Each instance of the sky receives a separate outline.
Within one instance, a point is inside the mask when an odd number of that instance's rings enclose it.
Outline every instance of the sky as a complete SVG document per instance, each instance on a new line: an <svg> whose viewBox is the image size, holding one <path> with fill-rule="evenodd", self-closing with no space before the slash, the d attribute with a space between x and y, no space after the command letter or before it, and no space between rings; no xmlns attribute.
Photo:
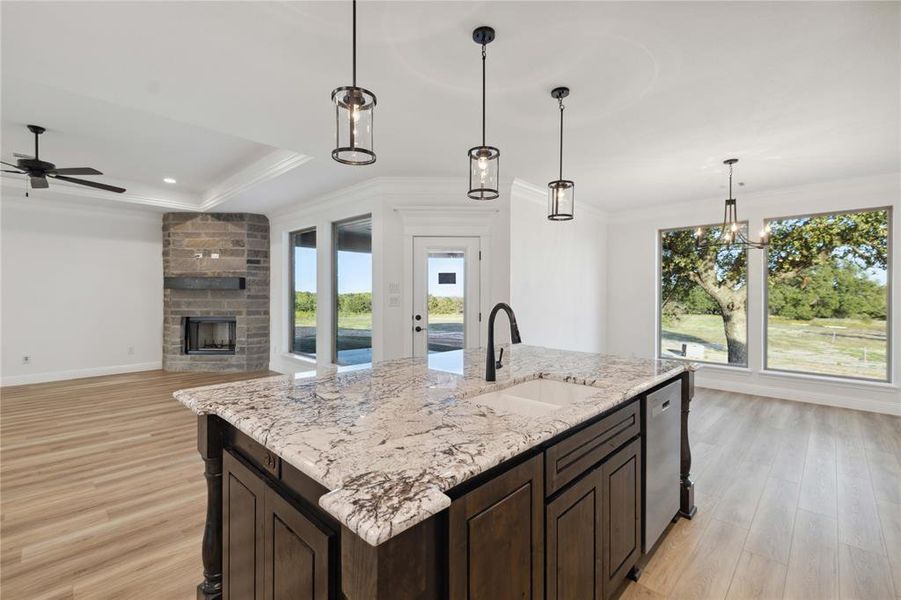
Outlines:
<svg viewBox="0 0 901 600"><path fill-rule="evenodd" d="M368 253L363 253L338 251L338 294L349 293L372 292L372 256ZM295 290L313 292L316 285L316 248L295 247Z"/></svg>

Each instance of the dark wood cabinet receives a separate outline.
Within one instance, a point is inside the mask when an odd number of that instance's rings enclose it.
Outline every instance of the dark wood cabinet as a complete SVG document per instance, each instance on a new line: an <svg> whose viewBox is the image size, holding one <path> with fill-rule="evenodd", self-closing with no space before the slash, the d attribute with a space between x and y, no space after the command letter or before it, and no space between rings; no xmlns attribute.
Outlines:
<svg viewBox="0 0 901 600"><path fill-rule="evenodd" d="M600 527L603 537L603 578L604 598L610 598L624 580L641 555L641 448L640 439L635 439L613 455L600 467L602 488L602 517Z"/></svg>
<svg viewBox="0 0 901 600"><path fill-rule="evenodd" d="M546 600L601 600L603 596L603 575L602 486L601 468L596 468L563 492L546 506L546 536Z"/></svg>
<svg viewBox="0 0 901 600"><path fill-rule="evenodd" d="M583 476L548 503L546 511L547 600L601 600L612 596L639 559L641 551L641 538L640 439L635 439Z"/></svg>
<svg viewBox="0 0 901 600"><path fill-rule="evenodd" d="M306 517L300 509L280 495L265 479L243 460L227 450L223 456L223 600L327 600L330 596L330 567L332 534Z"/></svg>
<svg viewBox="0 0 901 600"><path fill-rule="evenodd" d="M454 501L449 510L449 600L540 600L544 594L544 526L543 460L539 454L497 476Z"/></svg>
<svg viewBox="0 0 901 600"><path fill-rule="evenodd" d="M327 600L329 592L329 537L299 511L270 488L267 488L265 507L264 535L265 545L263 561L264 577L264 600L296 600L300 599Z"/></svg>
<svg viewBox="0 0 901 600"><path fill-rule="evenodd" d="M223 456L223 600L241 600L257 598L262 599L263 583L261 575L263 571L263 537L265 482L241 461L226 451Z"/></svg>

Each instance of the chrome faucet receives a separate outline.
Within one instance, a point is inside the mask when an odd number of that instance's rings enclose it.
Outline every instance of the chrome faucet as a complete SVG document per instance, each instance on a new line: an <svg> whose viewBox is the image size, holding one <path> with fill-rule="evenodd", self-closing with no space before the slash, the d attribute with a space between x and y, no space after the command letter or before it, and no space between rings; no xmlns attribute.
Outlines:
<svg viewBox="0 0 901 600"><path fill-rule="evenodd" d="M503 348L501 348L500 355L495 361L494 344L494 326L496 315L500 309L507 313L510 325L511 333L511 342L514 344L521 343L520 335L514 313L511 307L505 303L497 303L490 313L488 321L488 335L486 365L486 373L485 377L486 381L496 381L496 370L502 368Z"/></svg>

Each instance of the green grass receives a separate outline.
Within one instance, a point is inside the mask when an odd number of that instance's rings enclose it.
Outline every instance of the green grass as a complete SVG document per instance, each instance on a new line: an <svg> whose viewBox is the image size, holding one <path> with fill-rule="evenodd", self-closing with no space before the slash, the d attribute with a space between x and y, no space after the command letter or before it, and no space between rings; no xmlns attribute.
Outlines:
<svg viewBox="0 0 901 600"><path fill-rule="evenodd" d="M886 379L887 353L886 322L878 320L840 319L814 319L810 321L799 321L770 316L768 326L768 368L782 370L841 376L859 377L882 380ZM681 343L694 343L703 347L703 360L708 362L727 363L726 343L721 318L716 315L684 315L677 320L663 319L661 350L663 356L672 355L681 349Z"/></svg>

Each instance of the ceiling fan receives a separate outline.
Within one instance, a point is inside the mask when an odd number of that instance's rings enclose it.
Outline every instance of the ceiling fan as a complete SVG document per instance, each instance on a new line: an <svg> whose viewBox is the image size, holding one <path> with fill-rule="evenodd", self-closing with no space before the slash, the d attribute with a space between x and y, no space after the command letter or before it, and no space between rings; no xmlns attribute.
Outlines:
<svg viewBox="0 0 901 600"><path fill-rule="evenodd" d="M35 135L35 152L33 157L16 153L17 165L1 161L2 164L19 170L1 170L5 173L23 174L28 175L32 189L49 188L48 177L58 180L112 192L123 193L127 189L119 187L92 181L70 177L68 175L103 175L100 171L90 167L58 168L52 163L40 160L39 155L39 136L45 132L45 127L30 124L26 127Z"/></svg>

